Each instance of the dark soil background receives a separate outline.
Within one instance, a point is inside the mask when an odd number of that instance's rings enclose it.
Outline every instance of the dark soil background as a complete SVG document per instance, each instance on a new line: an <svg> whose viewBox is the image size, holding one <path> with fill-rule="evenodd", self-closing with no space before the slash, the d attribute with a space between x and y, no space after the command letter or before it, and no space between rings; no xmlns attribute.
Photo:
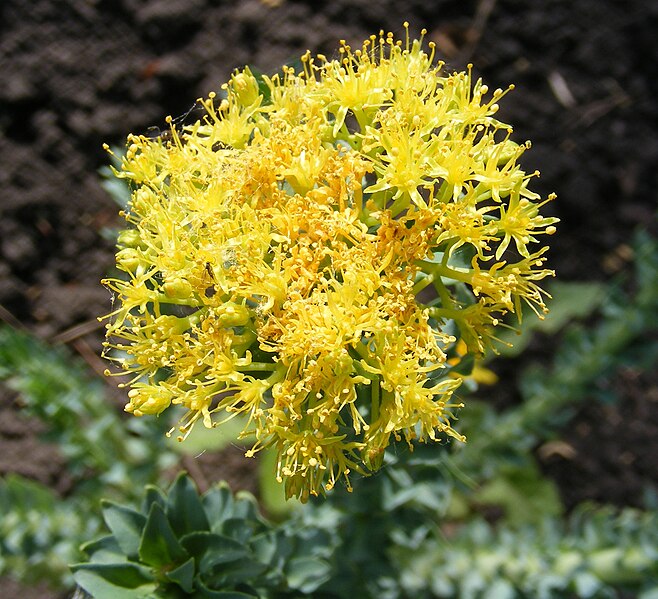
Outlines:
<svg viewBox="0 0 658 599"><path fill-rule="evenodd" d="M524 156L526 170L543 172L533 187L543 195L556 191L559 199L547 208L563 220L552 240L551 263L562 280L607 280L627 264L626 245L637 227L654 225L658 184L658 3L641 0L436 0L305 1L299 0L29 0L1 0L0 11L0 318L15 326L24 327L52 343L67 343L98 372L105 368L97 357L102 331L95 317L109 311L109 293L98 283L113 264L113 243L102 236L102 231L118 223L117 207L102 188L97 170L109 161L101 144L122 145L128 132L142 133L163 125L165 116L184 114L197 98L217 89L236 67L251 64L268 73L307 50L334 55L339 38L357 44L382 28L403 35L402 22L409 21L412 34L424 27L451 69L461 69L470 62L491 88L517 86L502 102L501 118L513 124L517 141L532 140L534 148ZM619 374L624 401L613 408L587 406L578 413L565 436L577 457L546 463L546 470L557 482L568 506L588 498L632 506L648 481L658 482L658 382L655 372ZM39 443L32 427L17 419L12 395L0 392L0 474L14 470L65 489L64 463ZM539 350L500 368L506 374L493 396L514 399L514 374L530 359L547 354ZM30 454L32 461L13 457Z"/></svg>

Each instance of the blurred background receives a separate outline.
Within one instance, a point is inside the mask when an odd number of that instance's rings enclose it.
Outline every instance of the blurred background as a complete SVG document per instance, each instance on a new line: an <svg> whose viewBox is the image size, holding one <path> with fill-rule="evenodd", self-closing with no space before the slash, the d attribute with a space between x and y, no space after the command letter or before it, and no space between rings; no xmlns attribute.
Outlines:
<svg viewBox="0 0 658 599"><path fill-rule="evenodd" d="M501 103L500 119L513 125L515 141L533 141L523 159L526 172L542 171L532 188L543 196L555 191L559 197L545 209L562 220L551 241L549 266L556 270L554 321L529 323L534 332L520 338L523 352L509 353L485 364L498 376L498 384L477 390L473 405L500 417L544 392L543 416L536 417L523 447L544 482L556 492L557 513L565 515L584 502L649 510L658 486L658 406L656 281L654 277L658 168L658 4L641 0L434 0L306 0L3 0L0 4L0 316L1 336L0 385L0 475L7 480L30 480L50 489L58 502L76 494L80 483L98 476L80 457L52 426L78 424L85 407L48 409L49 400L29 381L55 360L63 360L119 414L124 399L111 381L100 382L105 366L98 356L104 330L96 317L110 312L110 293L99 284L113 267L113 232L120 224L118 208L98 171L110 162L101 144L123 147L127 133L145 133L164 126L165 117L184 115L197 99L220 87L235 68L249 64L269 74L308 50L334 56L341 38L356 46L381 29L403 36L405 20L415 36L423 27L449 70L461 70L469 63L491 88L517 86ZM232 446L220 454L179 457L201 486L228 477L233 487L259 492L256 472ZM35 597L64 596L61 587L52 591L15 556L27 551L24 539L5 546L0 558L2 597L31 597L29 584L37 584ZM472 501L468 507L496 521L512 505L494 495ZM545 389L567 368L569 375L546 396ZM7 511L0 510L0 530L9 530ZM20 369L34 358L34 373L26 374Z"/></svg>

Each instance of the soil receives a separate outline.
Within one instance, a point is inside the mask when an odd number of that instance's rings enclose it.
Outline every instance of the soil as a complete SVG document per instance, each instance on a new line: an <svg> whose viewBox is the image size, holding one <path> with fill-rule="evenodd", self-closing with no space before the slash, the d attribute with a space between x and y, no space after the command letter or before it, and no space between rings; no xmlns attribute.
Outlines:
<svg viewBox="0 0 658 599"><path fill-rule="evenodd" d="M654 223L658 180L658 43L658 4L641 0L545 0L374 0L248 0L237 2L222 0L4 0L0 5L0 217L0 319L25 328L53 343L67 343L98 372L104 368L97 357L102 332L95 318L109 311L110 295L98 282L113 265L113 242L107 231L118 224L117 207L103 189L97 171L109 161L101 144L122 145L128 132L142 133L163 125L166 116L184 114L197 98L217 89L235 68L249 63L268 73L309 49L333 56L339 38L356 44L381 28L403 35L402 23L408 19L412 35L424 27L450 69L462 69L469 62L491 88L517 85L501 104L501 119L514 124L517 141L532 140L534 148L524 156L526 171L542 171L533 188L545 196L554 190L560 197L546 208L563 221L552 241L551 264L562 280L606 280L626 265L622 257L634 229ZM631 449L641 428L643 456L658 456L658 402L649 400L656 387L655 376L639 373L625 389L624 399L633 409L586 406L574 418L564 441L586 450L587 460L552 462L546 466L569 505L586 498L628 505L648 481L658 484L658 473ZM37 458L48 454L30 428L21 428L11 396L3 390L0 473L10 471L14 450L36 456L21 473L52 485L66 484L56 471L64 462ZM526 358L514 360L496 394L514 396L515 375ZM215 476L235 478L228 469ZM549 348L530 357L548 356ZM616 454L624 467L610 460Z"/></svg>

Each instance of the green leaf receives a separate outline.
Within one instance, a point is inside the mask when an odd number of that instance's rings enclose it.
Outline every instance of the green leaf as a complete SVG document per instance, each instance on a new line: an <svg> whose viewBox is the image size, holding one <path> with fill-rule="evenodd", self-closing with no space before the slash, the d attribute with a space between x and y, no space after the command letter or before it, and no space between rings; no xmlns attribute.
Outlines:
<svg viewBox="0 0 658 599"><path fill-rule="evenodd" d="M262 521L255 498L248 491L237 491L235 498L235 502L233 508L233 516L237 518L243 518L249 520Z"/></svg>
<svg viewBox="0 0 658 599"><path fill-rule="evenodd" d="M203 573L208 572L204 579L214 587L225 588L246 584L251 584L267 570L267 566L255 560L248 557L244 557L241 559L229 562L218 563L218 562L207 568L203 568Z"/></svg>
<svg viewBox="0 0 658 599"><path fill-rule="evenodd" d="M247 549L242 544L235 540L218 535L214 535L205 554L201 560L199 568L202 572L209 571L219 564L228 563L243 559L247 556Z"/></svg>
<svg viewBox="0 0 658 599"><path fill-rule="evenodd" d="M178 540L167 519L164 510L158 503L154 503L151 507L141 539L138 553L141 561L150 565L159 567L166 566L184 559L188 557Z"/></svg>
<svg viewBox="0 0 658 599"><path fill-rule="evenodd" d="M131 191L129 186L124 181L113 178L112 171L108 168L103 168L98 170L104 178L100 181L100 185L121 208L126 208L131 198Z"/></svg>
<svg viewBox="0 0 658 599"><path fill-rule="evenodd" d="M169 491L166 512L169 521L176 535L181 536L196 531L209 531L210 527L204 508L196 489L191 480L185 473L180 473Z"/></svg>
<svg viewBox="0 0 658 599"><path fill-rule="evenodd" d="M20 475L14 473L10 473L2 480L0 480L0 488L4 488L3 495L3 503L6 502L19 506L25 511L33 509L36 510L46 509L56 501L56 497L52 490L37 481L25 478Z"/></svg>
<svg viewBox="0 0 658 599"><path fill-rule="evenodd" d="M201 581L197 581L197 596L201 599L258 599L258 595L234 591L219 591L209 588Z"/></svg>
<svg viewBox="0 0 658 599"><path fill-rule="evenodd" d="M266 105L271 103L271 91L269 85L268 85L263 73L260 70L253 66L249 66L248 68L256 80L258 85L258 89L263 98L263 104Z"/></svg>
<svg viewBox="0 0 658 599"><path fill-rule="evenodd" d="M479 503L497 505L504 508L508 521L515 524L534 523L548 516L556 516L560 514L562 509L560 499L555 484L551 481L542 477L534 464L530 463L524 467L508 466L498 476L482 486L474 496Z"/></svg>
<svg viewBox="0 0 658 599"><path fill-rule="evenodd" d="M144 599L155 597L155 592L157 585L146 569L134 564L123 563L125 564L78 564L71 567L75 582L96 599Z"/></svg>
<svg viewBox="0 0 658 599"><path fill-rule="evenodd" d="M513 586L509 581L502 579L497 579L487 590L487 599L514 599L518 596Z"/></svg>
<svg viewBox="0 0 658 599"><path fill-rule="evenodd" d="M125 506L119 505L109 501L104 500L102 503L103 517L108 527L113 534L121 550L131 559L135 559L138 555L142 532L146 523L146 519L144 515Z"/></svg>
<svg viewBox="0 0 658 599"><path fill-rule="evenodd" d="M554 334L572 320L585 318L600 306L605 297L605 289L602 284L594 282L564 282L554 281L547 287L553 299L546 301L550 312L546 318L541 319L532 311L524 312L523 325L519 331L508 329L498 329L496 335L502 342L495 345L501 356L510 357L519 355L527 346L531 340L533 331L539 331L545 334ZM511 348L507 343L513 344Z"/></svg>
<svg viewBox="0 0 658 599"><path fill-rule="evenodd" d="M160 489L153 485L147 485L145 488L144 499L143 497L141 512L144 513L148 513L154 503L158 504L164 509L166 506L166 497Z"/></svg>
<svg viewBox="0 0 658 599"><path fill-rule="evenodd" d="M181 566L166 573L166 578L172 582L176 583L185 593L192 593L194 590L195 562L194 558L191 558L182 564Z"/></svg>
<svg viewBox="0 0 658 599"><path fill-rule="evenodd" d="M282 543L278 542L278 537L284 538L281 530L277 531L268 531L254 537L250 543L250 547L254 555L260 562L272 565L276 563L282 563L285 556L282 555Z"/></svg>
<svg viewBox="0 0 658 599"><path fill-rule="evenodd" d="M202 498L202 504L208 519L211 523L211 530L214 532L220 528L223 521L233 516L234 498L228 485L224 481L210 489Z"/></svg>
<svg viewBox="0 0 658 599"><path fill-rule="evenodd" d="M258 532L259 532L263 525L259 522L242 518L231 518L224 521L221 531L223 535L244 544Z"/></svg>
<svg viewBox="0 0 658 599"><path fill-rule="evenodd" d="M200 560L199 569L202 573L218 563L230 562L245 556L247 552L246 548L242 544L235 540L218 534L203 531L189 534L181 538L181 543L188 554Z"/></svg>
<svg viewBox="0 0 658 599"><path fill-rule="evenodd" d="M590 597L594 597L600 590L602 586L602 582L590 572L580 572L576 574L574 582L579 599L580 598L586 599Z"/></svg>
<svg viewBox="0 0 658 599"><path fill-rule="evenodd" d="M476 248L470 244L464 244L451 253L447 263L452 269L470 269L472 264L472 260L476 252ZM443 260L443 252L440 255L435 257L435 262L437 257Z"/></svg>
<svg viewBox="0 0 658 599"><path fill-rule="evenodd" d="M324 561L319 559L306 557L292 558L286 568L285 572L287 576L289 586L304 593L312 593L322 584L330 579L331 570L330 565Z"/></svg>
<svg viewBox="0 0 658 599"><path fill-rule="evenodd" d="M542 331L549 333L554 333L570 320L574 318L585 318L597 308L606 297L606 288L602 283L594 282L580 282L574 281L570 282L554 281L549 285L549 290L553 298L549 303L552 316L539 324Z"/></svg>
<svg viewBox="0 0 658 599"><path fill-rule="evenodd" d="M319 557L326 558L333 555L333 549L331 546L331 534L326 530L316 526L312 527L308 527L303 530L297 530L293 532L295 544L294 553L301 556L312 557L318 558ZM279 539L277 546L277 552L284 555L286 559L293 553L292 549L286 553L286 547L282 540L284 539Z"/></svg>
<svg viewBox="0 0 658 599"><path fill-rule="evenodd" d="M81 550L88 556L97 562L108 563L116 563L125 560L126 556L113 535L108 535L87 543L81 545Z"/></svg>

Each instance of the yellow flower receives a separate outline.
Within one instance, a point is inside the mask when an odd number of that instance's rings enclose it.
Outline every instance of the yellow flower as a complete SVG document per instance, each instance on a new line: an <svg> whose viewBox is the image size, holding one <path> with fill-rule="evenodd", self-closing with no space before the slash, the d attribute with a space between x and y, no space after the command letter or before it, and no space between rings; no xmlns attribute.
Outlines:
<svg viewBox="0 0 658 599"><path fill-rule="evenodd" d="M392 91L387 84L389 77L387 62L376 60L376 50L372 38L365 41L361 49L353 53L349 45L342 41L340 49L341 59L328 61L320 67L322 89L327 93L326 110L334 118L333 137L338 138L348 113L351 112L359 123L363 123L368 114L372 114L391 99Z"/></svg>
<svg viewBox="0 0 658 599"><path fill-rule="evenodd" d="M507 205L499 205L500 217L495 224L499 233L503 233L503 239L496 251L495 257L498 261L502 257L510 242L513 238L517 250L524 258L531 258L527 247L529 243L537 242L535 234L543 233L551 235L556 231L554 224L559 220L553 217L544 217L539 214L539 209L547 202L551 200L552 196L543 202L535 203L526 197L521 197L521 193L515 190L511 194Z"/></svg>
<svg viewBox="0 0 658 599"><path fill-rule="evenodd" d="M132 375L126 410L136 415L159 415L170 407L183 410L178 437L184 439L197 421L213 428L241 413L246 418L242 437L253 442L247 456L271 446L278 452L276 475L285 485L286 494L304 499L327 491L341 481L350 488L350 474L366 475L380 467L388 443L403 438L410 444L446 437L464 440L451 423L461 376L453 376L450 356L482 355L504 313L520 314L524 302L540 314L546 309L538 282L547 276L539 234L552 234L556 219L539 215L544 202L528 188L534 174L526 175L518 162L529 145L512 142L510 127L494 118L503 90L490 93L481 81L472 82L471 72L446 74L419 40L397 41L392 34L369 37L356 52L343 42L338 60L304 55L300 73L288 68L271 77L255 76L248 68L235 72L223 89L223 99L217 105L215 94L200 102L208 114L194 123L171 126L171 135L155 139L130 135L119 176L128 180L135 191L124 215L129 227L120 234L116 260L125 277L105 281L119 301L107 324L107 355L121 371Z"/></svg>
<svg viewBox="0 0 658 599"><path fill-rule="evenodd" d="M374 167L378 177L376 183L366 188L363 192L371 194L391 190L393 200L403 199L389 209L396 215L406 209L410 199L418 208L427 206L418 188L432 188L433 180L430 176L430 157L437 152L437 143L421 133L390 119L382 118L376 129L369 127L365 137L363 150L376 149L378 153L374 157Z"/></svg>

